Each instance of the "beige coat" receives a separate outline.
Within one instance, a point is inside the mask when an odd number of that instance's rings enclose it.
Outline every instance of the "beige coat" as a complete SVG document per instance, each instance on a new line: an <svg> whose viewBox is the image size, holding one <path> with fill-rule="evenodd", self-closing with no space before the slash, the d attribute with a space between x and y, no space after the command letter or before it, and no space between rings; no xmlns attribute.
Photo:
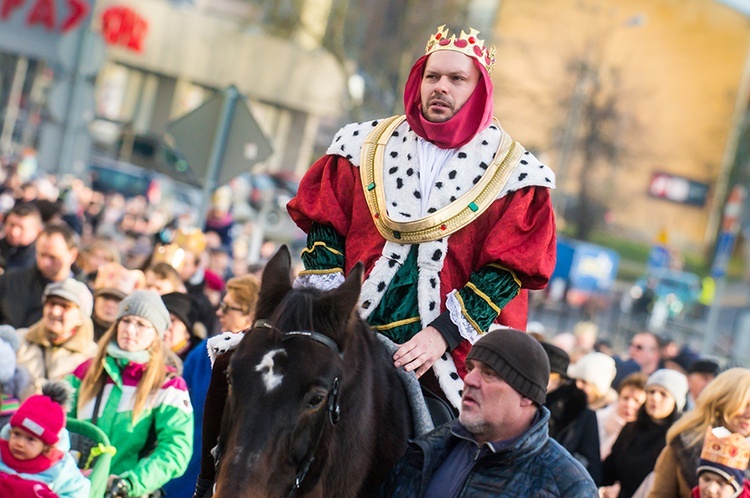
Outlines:
<svg viewBox="0 0 750 498"><path fill-rule="evenodd" d="M655 465L654 473L655 477L654 484L648 498L692 498L692 491L681 470L680 470L675 449L672 445L667 445L662 451Z"/></svg>
<svg viewBox="0 0 750 498"><path fill-rule="evenodd" d="M43 319L26 329L19 329L18 332L21 339L21 345L18 352L18 363L25 366L29 370L39 391L46 380L59 380L71 373L82 363L96 355L97 345L94 341L93 324L90 319L85 320L77 333L66 342L58 346L52 345L47 337L47 333Z"/></svg>

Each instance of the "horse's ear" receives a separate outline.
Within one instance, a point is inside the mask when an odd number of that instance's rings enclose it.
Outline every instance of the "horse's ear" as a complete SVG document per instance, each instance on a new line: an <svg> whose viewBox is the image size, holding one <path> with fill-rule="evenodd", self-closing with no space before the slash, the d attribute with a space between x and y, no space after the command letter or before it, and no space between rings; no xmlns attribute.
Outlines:
<svg viewBox="0 0 750 498"><path fill-rule="evenodd" d="M287 245L282 245L264 267L262 277L255 317L256 319L266 319L270 317L285 294L291 290L291 255Z"/></svg>

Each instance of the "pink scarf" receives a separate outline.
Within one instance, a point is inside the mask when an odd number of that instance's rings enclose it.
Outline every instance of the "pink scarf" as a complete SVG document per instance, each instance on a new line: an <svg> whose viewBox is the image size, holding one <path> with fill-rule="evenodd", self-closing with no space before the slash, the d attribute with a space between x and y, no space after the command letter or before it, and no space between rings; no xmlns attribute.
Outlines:
<svg viewBox="0 0 750 498"><path fill-rule="evenodd" d="M46 456L44 453L30 460L18 460L12 454L9 448L9 442L4 439L0 439L0 456L4 464L19 473L32 474L38 474L50 468L62 459L64 455L60 450L52 449Z"/></svg>

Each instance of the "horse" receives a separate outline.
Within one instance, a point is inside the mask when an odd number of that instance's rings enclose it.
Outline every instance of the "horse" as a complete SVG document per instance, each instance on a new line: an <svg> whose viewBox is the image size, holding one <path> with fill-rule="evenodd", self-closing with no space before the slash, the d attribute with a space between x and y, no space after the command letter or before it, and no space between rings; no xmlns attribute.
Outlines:
<svg viewBox="0 0 750 498"><path fill-rule="evenodd" d="M358 263L340 287L327 292L309 288L293 289L290 280L291 257L287 247L282 247L266 265L262 279L254 327L246 332L230 359L227 374L229 393L224 411L219 441L215 498L286 497L294 496L347 497L376 495L391 468L405 451L410 433L410 415L405 391L391 359L373 332L359 316L357 306L362 280L362 266Z"/></svg>

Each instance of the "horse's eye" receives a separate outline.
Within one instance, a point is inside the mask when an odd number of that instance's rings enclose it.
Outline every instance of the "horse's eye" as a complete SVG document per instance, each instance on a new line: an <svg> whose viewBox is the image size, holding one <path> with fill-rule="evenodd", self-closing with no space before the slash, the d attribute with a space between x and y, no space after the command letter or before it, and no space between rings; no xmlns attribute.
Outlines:
<svg viewBox="0 0 750 498"><path fill-rule="evenodd" d="M320 394L315 394L308 402L309 406L313 408L317 408L318 407L322 404L326 397Z"/></svg>

